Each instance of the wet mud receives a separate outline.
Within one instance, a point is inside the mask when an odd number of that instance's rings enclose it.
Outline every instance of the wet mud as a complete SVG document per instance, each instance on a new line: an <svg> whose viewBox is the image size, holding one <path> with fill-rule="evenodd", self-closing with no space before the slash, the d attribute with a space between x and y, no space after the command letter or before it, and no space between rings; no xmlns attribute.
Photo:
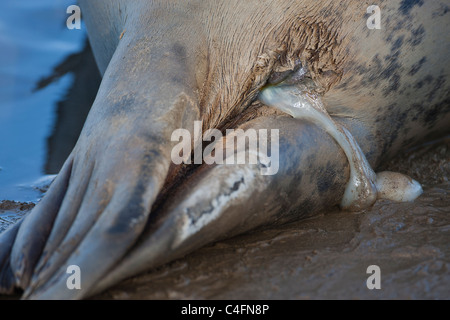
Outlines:
<svg viewBox="0 0 450 320"><path fill-rule="evenodd" d="M20 202L5 200L0 202L0 233L4 231L11 225L15 223L21 219L26 213L32 209L35 205L34 203Z"/></svg>

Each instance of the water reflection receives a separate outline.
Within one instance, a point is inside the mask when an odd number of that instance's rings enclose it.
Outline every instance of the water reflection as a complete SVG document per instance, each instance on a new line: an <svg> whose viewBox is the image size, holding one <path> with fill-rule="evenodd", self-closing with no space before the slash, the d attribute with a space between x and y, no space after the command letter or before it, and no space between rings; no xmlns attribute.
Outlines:
<svg viewBox="0 0 450 320"><path fill-rule="evenodd" d="M0 1L0 194L0 200L37 201L42 195L38 182L44 175L57 173L65 159L75 144L85 118L95 96L100 80L98 72L88 44L83 25L82 30L68 30L65 24L67 17L66 8L75 2L74 0L33 0L7 1Z"/></svg>
<svg viewBox="0 0 450 320"><path fill-rule="evenodd" d="M96 95L101 79L88 41L86 40L85 45L82 51L71 55L65 59L62 63L55 67L51 76L43 79L38 83L39 90L45 87L60 77L68 73L72 74L74 78L72 84L62 100L58 102L56 112L56 120L51 134L47 141L47 157L45 163L45 173L49 174L58 173L64 162L72 150L78 138L88 113Z"/></svg>

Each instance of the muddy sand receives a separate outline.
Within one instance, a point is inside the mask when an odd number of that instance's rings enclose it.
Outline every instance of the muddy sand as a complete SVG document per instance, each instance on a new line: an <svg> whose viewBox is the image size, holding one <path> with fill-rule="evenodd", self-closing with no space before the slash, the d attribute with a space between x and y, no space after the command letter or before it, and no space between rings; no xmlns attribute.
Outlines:
<svg viewBox="0 0 450 320"><path fill-rule="evenodd" d="M337 209L310 219L275 227L267 227L230 239L206 246L182 258L157 269L129 279L93 298L98 299L450 299L450 138L403 154L378 169L404 172L422 183L425 192L414 203L395 203L388 201L379 201L369 210L356 213L342 212ZM33 206L8 201L0 202L0 231L26 213ZM378 265L381 271L381 289L369 290L366 285L367 269L371 265Z"/></svg>

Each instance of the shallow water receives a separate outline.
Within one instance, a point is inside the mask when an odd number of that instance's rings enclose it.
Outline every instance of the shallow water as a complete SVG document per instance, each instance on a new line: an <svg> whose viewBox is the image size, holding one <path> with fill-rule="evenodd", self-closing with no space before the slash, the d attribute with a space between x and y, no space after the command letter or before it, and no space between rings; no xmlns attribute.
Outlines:
<svg viewBox="0 0 450 320"><path fill-rule="evenodd" d="M53 68L68 55L81 49L85 38L84 28L69 30L66 26L66 19L70 16L66 12L67 7L76 1L66 0L23 0L17 1L5 0L0 2L0 169L0 200L13 200L23 202L37 202L42 195L39 185L39 180L48 174L53 174L58 172L46 172L45 165L48 150L47 141L52 132L56 119L56 107L73 81L73 75L67 74L41 90L35 91L38 81L50 74Z"/></svg>

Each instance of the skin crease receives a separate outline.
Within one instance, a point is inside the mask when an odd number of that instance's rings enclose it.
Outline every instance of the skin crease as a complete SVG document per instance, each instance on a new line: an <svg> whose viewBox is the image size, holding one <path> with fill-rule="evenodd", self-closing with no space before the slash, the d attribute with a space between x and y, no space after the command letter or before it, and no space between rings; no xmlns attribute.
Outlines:
<svg viewBox="0 0 450 320"><path fill-rule="evenodd" d="M450 121L448 76L450 65L447 50L437 48L438 44L448 45L449 32L441 32L447 18L441 11L442 2L380 1L383 30L369 30L366 26L368 4L361 1L84 1L80 3L94 53L103 78L98 94L76 146L46 196L27 217L0 237L0 291L9 293L14 286L25 289L23 298L83 298L99 292L125 278L168 262L210 242L235 235L267 223L283 223L309 216L339 203L349 176L347 159L338 145L319 128L288 116L255 100L259 92L272 74L294 69L298 60L305 65L328 112L351 132L373 167L402 149L447 133ZM170 153L173 144L169 138L174 129L186 128L192 132L194 120L202 120L204 129L249 128L280 129L280 170L277 175L265 177L258 175L259 170L245 165L200 167L196 170L171 164ZM81 291L69 291L65 286L67 265L79 265L83 273ZM215 217L207 226L193 233L201 217Z"/></svg>

